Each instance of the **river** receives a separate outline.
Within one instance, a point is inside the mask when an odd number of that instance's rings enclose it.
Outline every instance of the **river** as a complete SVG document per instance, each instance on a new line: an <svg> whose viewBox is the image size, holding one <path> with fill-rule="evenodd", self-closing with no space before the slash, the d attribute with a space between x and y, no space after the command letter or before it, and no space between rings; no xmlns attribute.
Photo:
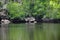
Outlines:
<svg viewBox="0 0 60 40"><path fill-rule="evenodd" d="M7 29L8 33L7 31L6 36L7 40L60 40L60 23L35 23L37 24L31 23L29 24L25 23L27 24L22 23L20 24L9 24L8 31ZM1 40L1 35L0 38ZM0 31L0 33L1 33L1 32Z"/></svg>

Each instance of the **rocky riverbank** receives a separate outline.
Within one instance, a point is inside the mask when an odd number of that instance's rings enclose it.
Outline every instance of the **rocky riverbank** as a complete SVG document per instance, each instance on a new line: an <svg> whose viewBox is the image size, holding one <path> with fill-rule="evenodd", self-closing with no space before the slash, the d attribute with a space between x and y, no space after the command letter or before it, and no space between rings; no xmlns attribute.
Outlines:
<svg viewBox="0 0 60 40"><path fill-rule="evenodd" d="M43 19L39 19L37 20L36 18L37 23L60 23L60 19L47 19L41 20ZM26 23L26 21L25 20L17 19L12 19L11 22L14 23Z"/></svg>

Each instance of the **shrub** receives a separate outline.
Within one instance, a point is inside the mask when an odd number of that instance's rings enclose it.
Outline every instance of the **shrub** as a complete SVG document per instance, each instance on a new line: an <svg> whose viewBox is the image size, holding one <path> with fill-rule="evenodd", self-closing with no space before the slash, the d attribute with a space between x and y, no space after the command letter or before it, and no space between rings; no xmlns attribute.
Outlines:
<svg viewBox="0 0 60 40"><path fill-rule="evenodd" d="M25 12L23 7L24 6L19 3L15 2L10 2L7 6L7 8L9 12L9 14L8 14L11 19L17 18L17 17L21 19L25 17Z"/></svg>

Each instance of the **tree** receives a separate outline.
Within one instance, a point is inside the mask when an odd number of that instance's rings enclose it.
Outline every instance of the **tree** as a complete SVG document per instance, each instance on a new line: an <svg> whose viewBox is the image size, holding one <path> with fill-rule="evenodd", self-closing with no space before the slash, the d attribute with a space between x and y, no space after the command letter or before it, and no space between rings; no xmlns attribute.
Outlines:
<svg viewBox="0 0 60 40"><path fill-rule="evenodd" d="M7 6L7 8L9 12L9 17L12 19L17 18L17 17L22 19L23 18L25 17L25 13L23 7L24 6L16 2L10 2Z"/></svg>

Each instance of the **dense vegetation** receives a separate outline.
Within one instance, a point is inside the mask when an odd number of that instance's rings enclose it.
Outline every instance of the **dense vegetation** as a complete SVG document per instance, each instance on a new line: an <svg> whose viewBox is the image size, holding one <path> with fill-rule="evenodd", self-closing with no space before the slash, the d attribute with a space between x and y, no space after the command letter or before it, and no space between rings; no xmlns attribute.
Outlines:
<svg viewBox="0 0 60 40"><path fill-rule="evenodd" d="M30 16L41 18L56 19L60 19L60 1L58 0L47 0L49 1L45 0L27 0L29 1L25 0L22 0L21 3L15 2L10 2L7 6L7 8L9 12L9 17L12 19L17 18L17 17L21 19L23 19L29 15Z"/></svg>
<svg viewBox="0 0 60 40"><path fill-rule="evenodd" d="M2 7L2 3L0 1L0 9Z"/></svg>

